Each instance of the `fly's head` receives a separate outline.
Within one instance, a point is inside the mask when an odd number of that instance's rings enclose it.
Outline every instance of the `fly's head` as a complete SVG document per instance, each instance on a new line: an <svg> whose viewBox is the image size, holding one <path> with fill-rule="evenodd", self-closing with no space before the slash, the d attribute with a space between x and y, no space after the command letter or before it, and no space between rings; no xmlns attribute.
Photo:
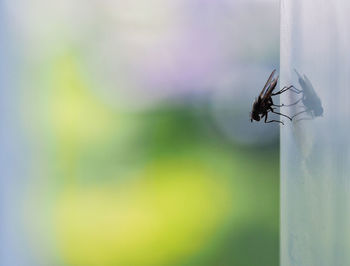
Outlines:
<svg viewBox="0 0 350 266"><path fill-rule="evenodd" d="M258 100L256 100L253 105L252 112L250 114L251 122L253 122L253 120L258 121L260 121L260 101Z"/></svg>

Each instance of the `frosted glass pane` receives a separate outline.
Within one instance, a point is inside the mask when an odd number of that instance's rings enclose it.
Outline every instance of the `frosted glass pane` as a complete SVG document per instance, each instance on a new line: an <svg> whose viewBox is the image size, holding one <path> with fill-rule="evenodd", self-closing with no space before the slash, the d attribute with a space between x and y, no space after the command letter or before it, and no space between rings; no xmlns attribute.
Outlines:
<svg viewBox="0 0 350 266"><path fill-rule="evenodd" d="M293 122L281 127L281 265L303 265L310 266L350 265L350 181L349 177L350 161L350 50L350 1L346 0L281 0L281 85L294 84L296 88L304 91L299 94L292 92L281 95L281 103L290 104L306 96L308 87L302 82L308 79L315 92L307 99L289 107L282 107L286 114L293 115L306 109L304 113L297 115ZM304 78L298 81L298 76L294 69Z"/></svg>

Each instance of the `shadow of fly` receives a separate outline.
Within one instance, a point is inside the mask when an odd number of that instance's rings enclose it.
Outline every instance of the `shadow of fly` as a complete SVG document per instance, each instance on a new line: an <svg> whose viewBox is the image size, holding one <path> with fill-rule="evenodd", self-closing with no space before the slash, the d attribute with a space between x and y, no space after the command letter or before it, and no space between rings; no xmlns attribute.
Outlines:
<svg viewBox="0 0 350 266"><path fill-rule="evenodd" d="M260 121L263 117L265 123L277 122L278 123L285 124L281 121L277 120L273 120L267 121L269 112L283 116L287 118L292 121L292 118L284 114L275 111L276 107L281 107L285 105L274 105L272 97L278 95L288 90L295 90L294 86L292 85L288 87L283 87L279 92L274 92L277 85L278 80L278 76L274 77L276 70L273 70L268 79L265 85L259 95L257 99L255 99L250 116L251 118L251 122L256 121Z"/></svg>
<svg viewBox="0 0 350 266"><path fill-rule="evenodd" d="M310 81L305 74L302 76L298 73L296 69L294 69L298 77L298 81L302 89L303 90L293 90L296 94L302 93L302 97L296 102L292 104L288 105L289 106L295 105L301 101L302 101L303 105L304 105L305 109L299 112L292 117L293 118L303 113L308 113L311 119L315 118L316 117L323 116L323 110L321 101L314 88ZM306 120L306 118L302 119L300 120Z"/></svg>

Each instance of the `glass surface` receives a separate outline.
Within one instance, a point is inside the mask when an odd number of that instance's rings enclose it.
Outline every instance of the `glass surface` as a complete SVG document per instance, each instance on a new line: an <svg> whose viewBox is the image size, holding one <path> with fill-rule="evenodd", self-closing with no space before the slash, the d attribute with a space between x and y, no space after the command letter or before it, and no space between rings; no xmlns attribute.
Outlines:
<svg viewBox="0 0 350 266"><path fill-rule="evenodd" d="M283 86L293 84L299 92L290 91L281 95L281 102L287 105L300 101L295 105L282 107L287 115L296 115L293 122L281 127L281 265L328 265L350 265L350 256L348 252L350 247L350 222L349 218L350 202L349 186L350 146L348 139L350 135L349 119L350 109L349 101L350 97L350 37L348 29L350 22L349 12L350 2L345 0L327 1L295 0L282 0L281 5L281 82Z"/></svg>

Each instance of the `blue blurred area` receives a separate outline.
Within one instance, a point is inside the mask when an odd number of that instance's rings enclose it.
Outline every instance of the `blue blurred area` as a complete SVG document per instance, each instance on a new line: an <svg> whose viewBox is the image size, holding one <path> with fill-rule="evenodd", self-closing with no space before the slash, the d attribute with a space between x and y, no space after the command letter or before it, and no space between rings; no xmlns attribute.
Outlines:
<svg viewBox="0 0 350 266"><path fill-rule="evenodd" d="M1 246L4 254L3 265L259 265L278 265L279 202L278 159L278 128L273 125L250 124L249 117L251 105L273 68L279 68L279 32L278 5L276 1L175 1L171 0L131 1L30 1L4 1L3 13L7 32L1 31L1 53L8 56L0 63L7 67L1 67L1 94L8 109L3 112L5 127L2 135L1 180L4 190Z"/></svg>

